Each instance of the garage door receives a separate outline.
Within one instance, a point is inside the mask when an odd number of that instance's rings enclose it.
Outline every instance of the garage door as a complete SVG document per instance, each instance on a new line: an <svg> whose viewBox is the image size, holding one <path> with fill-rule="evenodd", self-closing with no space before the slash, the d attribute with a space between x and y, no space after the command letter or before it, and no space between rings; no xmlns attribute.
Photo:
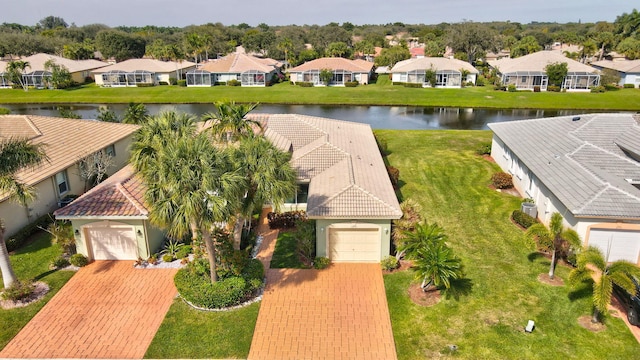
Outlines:
<svg viewBox="0 0 640 360"><path fill-rule="evenodd" d="M634 264L638 262L638 256L640 253L640 232L636 231L615 230L605 229L591 229L589 236L589 245L594 246L600 249L606 257L608 253L608 261L611 262L619 260L626 260L630 261Z"/></svg>
<svg viewBox="0 0 640 360"><path fill-rule="evenodd" d="M329 257L332 261L341 262L380 262L380 238L379 229L375 228L347 229L338 229L330 229L329 238Z"/></svg>
<svg viewBox="0 0 640 360"><path fill-rule="evenodd" d="M137 260L137 248L136 239L133 226L126 226L110 225L112 226L94 227L86 228L86 235L92 251L94 260Z"/></svg>

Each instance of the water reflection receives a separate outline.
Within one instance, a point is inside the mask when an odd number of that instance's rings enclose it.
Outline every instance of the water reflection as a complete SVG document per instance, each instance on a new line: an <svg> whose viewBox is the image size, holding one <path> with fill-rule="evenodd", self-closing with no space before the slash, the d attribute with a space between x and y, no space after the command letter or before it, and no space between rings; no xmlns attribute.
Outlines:
<svg viewBox="0 0 640 360"><path fill-rule="evenodd" d="M269 105L265 104L259 106L256 112L269 113L295 113L365 123L369 124L375 129L468 129L473 130L488 129L487 124L492 123L534 118L549 117L581 114L585 111L573 110L509 109L505 110L439 107L376 106L343 106L321 105ZM152 115L169 110L191 113L199 116L205 113L215 111L212 104L150 104L146 107ZM59 116L58 105L46 104L17 104L0 106L9 108L15 114L30 114L50 116ZM108 105L94 104L75 104L62 106L69 107L85 119L95 119L98 113L98 109ZM111 104L107 106L121 117L127 106L127 104Z"/></svg>

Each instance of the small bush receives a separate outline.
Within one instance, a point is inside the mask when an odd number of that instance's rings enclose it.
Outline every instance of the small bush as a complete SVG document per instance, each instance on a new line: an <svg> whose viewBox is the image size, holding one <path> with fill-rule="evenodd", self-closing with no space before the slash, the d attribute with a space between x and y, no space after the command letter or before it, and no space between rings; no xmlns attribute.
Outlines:
<svg viewBox="0 0 640 360"><path fill-rule="evenodd" d="M190 246L183 246L175 253L175 257L179 259L182 259L189 256L189 255L192 251L192 247Z"/></svg>
<svg viewBox="0 0 640 360"><path fill-rule="evenodd" d="M2 299L7 300L14 301L18 301L26 298L30 296L33 292L35 290L35 286L32 281L21 281L17 280L8 288L6 288L2 294Z"/></svg>
<svg viewBox="0 0 640 360"><path fill-rule="evenodd" d="M296 82L296 86L297 85L301 87L312 87L315 85L311 82Z"/></svg>
<svg viewBox="0 0 640 360"><path fill-rule="evenodd" d="M541 90L540 86L539 85L535 85L533 88L533 92L540 92Z"/></svg>
<svg viewBox="0 0 640 360"><path fill-rule="evenodd" d="M243 270L242 276L248 280L257 279L261 281L263 280L265 275L265 271L264 266L260 260L256 259L251 259L248 263Z"/></svg>
<svg viewBox="0 0 640 360"><path fill-rule="evenodd" d="M139 83L135 85L137 86L135 87L152 87L156 85L153 83Z"/></svg>
<svg viewBox="0 0 640 360"><path fill-rule="evenodd" d="M283 229L295 227L297 220L303 220L307 218L305 211L288 211L290 212L279 213L271 212L267 214L267 217L269 224L270 229Z"/></svg>
<svg viewBox="0 0 640 360"><path fill-rule="evenodd" d="M87 265L88 261L87 257L82 254L77 253L79 254L75 254L70 257L69 262L73 265L77 267L83 267Z"/></svg>
<svg viewBox="0 0 640 360"><path fill-rule="evenodd" d="M169 84L172 85L177 85L178 81L176 78L172 77L170 77L169 80Z"/></svg>
<svg viewBox="0 0 640 360"><path fill-rule="evenodd" d="M187 85L186 80L178 80L177 83L178 86L182 87L186 87Z"/></svg>
<svg viewBox="0 0 640 360"><path fill-rule="evenodd" d="M403 83L404 87L411 88L422 88L423 86L423 84L421 83Z"/></svg>
<svg viewBox="0 0 640 360"><path fill-rule="evenodd" d="M497 172L492 175L491 179L492 183L496 188L497 189L503 189L512 188L513 186L512 176L511 175L504 172Z"/></svg>
<svg viewBox="0 0 640 360"><path fill-rule="evenodd" d="M503 85L494 85L494 90L499 91L506 91L507 87Z"/></svg>
<svg viewBox="0 0 640 360"><path fill-rule="evenodd" d="M316 257L313 264L315 269L324 269L328 267L329 266L331 262L329 258L325 257Z"/></svg>
<svg viewBox="0 0 640 360"><path fill-rule="evenodd" d="M45 228L53 222L53 217L49 214L45 214L31 223L27 225L21 229L16 233L8 238L6 241L7 250L10 252L15 250L22 246L31 235L40 230L40 228Z"/></svg>
<svg viewBox="0 0 640 360"><path fill-rule="evenodd" d="M3 107L0 107L0 115L5 115L10 114L11 110Z"/></svg>
<svg viewBox="0 0 640 360"><path fill-rule="evenodd" d="M481 155L487 155L491 154L492 144L490 143L484 143L486 144L482 144L477 150L476 148L476 154Z"/></svg>
<svg viewBox="0 0 640 360"><path fill-rule="evenodd" d="M514 210L512 214L512 218L514 222L527 229L534 224L538 222L538 220L520 210Z"/></svg>
<svg viewBox="0 0 640 360"><path fill-rule="evenodd" d="M617 91L621 88L620 87L614 84L605 84L604 87L606 91Z"/></svg>
<svg viewBox="0 0 640 360"><path fill-rule="evenodd" d="M61 256L51 261L50 266L51 264L51 267L58 269L67 267L70 263L65 257Z"/></svg>
<svg viewBox="0 0 640 360"><path fill-rule="evenodd" d="M624 83L623 88L635 88L635 84L625 84Z"/></svg>
<svg viewBox="0 0 640 360"><path fill-rule="evenodd" d="M159 80L158 85L162 86L166 86L170 84L169 83L164 81L160 81Z"/></svg>
<svg viewBox="0 0 640 360"><path fill-rule="evenodd" d="M406 84L403 82L392 82L392 85L398 85L403 86Z"/></svg>
<svg viewBox="0 0 640 360"><path fill-rule="evenodd" d="M232 79L228 81L227 82L227 86L241 86L241 82L237 80L233 79Z"/></svg>
<svg viewBox="0 0 640 360"><path fill-rule="evenodd" d="M396 168L392 166L387 166L387 171L392 184L395 190L396 188L397 190L399 179L399 169Z"/></svg>
<svg viewBox="0 0 640 360"><path fill-rule="evenodd" d="M399 264L398 260L393 256L386 256L381 262L381 266L383 270L387 271L391 271L397 268Z"/></svg>
<svg viewBox="0 0 640 360"><path fill-rule="evenodd" d="M179 293L184 299L197 306L210 309L217 308L223 308L239 304L245 298L247 283L242 277L232 277L220 280L212 284L207 274L200 275L193 271L188 267L180 269L174 278L174 282Z"/></svg>
<svg viewBox="0 0 640 360"><path fill-rule="evenodd" d="M595 87L591 87L590 90L593 93L602 93L606 91L604 87L605 86L593 86Z"/></svg>
<svg viewBox="0 0 640 360"><path fill-rule="evenodd" d="M517 90L516 86L514 84L510 84L509 86L508 84L507 91L510 92L516 92Z"/></svg>
<svg viewBox="0 0 640 360"><path fill-rule="evenodd" d="M356 87L360 84L359 83L358 81L349 81L351 82L346 82L344 83L345 87Z"/></svg>
<svg viewBox="0 0 640 360"><path fill-rule="evenodd" d="M170 254L166 254L162 256L162 261L168 263L173 261L174 259L174 257Z"/></svg>
<svg viewBox="0 0 640 360"><path fill-rule="evenodd" d="M485 86L486 84L486 80L483 76L479 76L477 77L475 85L478 86Z"/></svg>
<svg viewBox="0 0 640 360"><path fill-rule="evenodd" d="M548 85L547 87L547 91L552 92L560 92L560 90L561 90L559 86L552 85Z"/></svg>

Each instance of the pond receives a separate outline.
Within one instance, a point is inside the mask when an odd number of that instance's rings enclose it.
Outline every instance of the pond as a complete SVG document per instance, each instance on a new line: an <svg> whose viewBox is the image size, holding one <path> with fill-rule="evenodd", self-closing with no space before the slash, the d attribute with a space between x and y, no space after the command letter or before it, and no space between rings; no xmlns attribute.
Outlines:
<svg viewBox="0 0 640 360"><path fill-rule="evenodd" d="M254 112L275 114L280 113L295 113L370 124L375 129L450 129L483 130L488 129L487 124L491 123L536 118L582 114L586 111L573 110L500 109L449 108L445 107L372 106L299 105L285 105L261 104ZM175 110L199 115L214 111L213 104L147 104L147 110L153 115L166 110ZM50 116L59 116L58 105L52 104L4 104L0 106L8 108L15 114L28 114ZM108 105L96 104L64 104L64 108L69 108L86 119L95 119L99 108ZM121 117L128 104L111 104L107 106Z"/></svg>

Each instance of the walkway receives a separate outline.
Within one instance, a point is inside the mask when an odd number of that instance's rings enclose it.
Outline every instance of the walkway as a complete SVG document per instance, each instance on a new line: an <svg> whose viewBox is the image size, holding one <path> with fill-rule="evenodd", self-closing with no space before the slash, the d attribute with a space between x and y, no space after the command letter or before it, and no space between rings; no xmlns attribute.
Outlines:
<svg viewBox="0 0 640 360"><path fill-rule="evenodd" d="M326 270L267 269L267 285L260 309L248 359L397 359L380 264L333 264ZM272 231L263 223L260 228L265 237L258 257L268 266L277 236L277 231Z"/></svg>
<svg viewBox="0 0 640 360"><path fill-rule="evenodd" d="M69 281L18 334L0 353L0 358L142 358L161 324L177 292L173 284L173 278L177 269L133 269L133 261L97 261L81 269Z"/></svg>

